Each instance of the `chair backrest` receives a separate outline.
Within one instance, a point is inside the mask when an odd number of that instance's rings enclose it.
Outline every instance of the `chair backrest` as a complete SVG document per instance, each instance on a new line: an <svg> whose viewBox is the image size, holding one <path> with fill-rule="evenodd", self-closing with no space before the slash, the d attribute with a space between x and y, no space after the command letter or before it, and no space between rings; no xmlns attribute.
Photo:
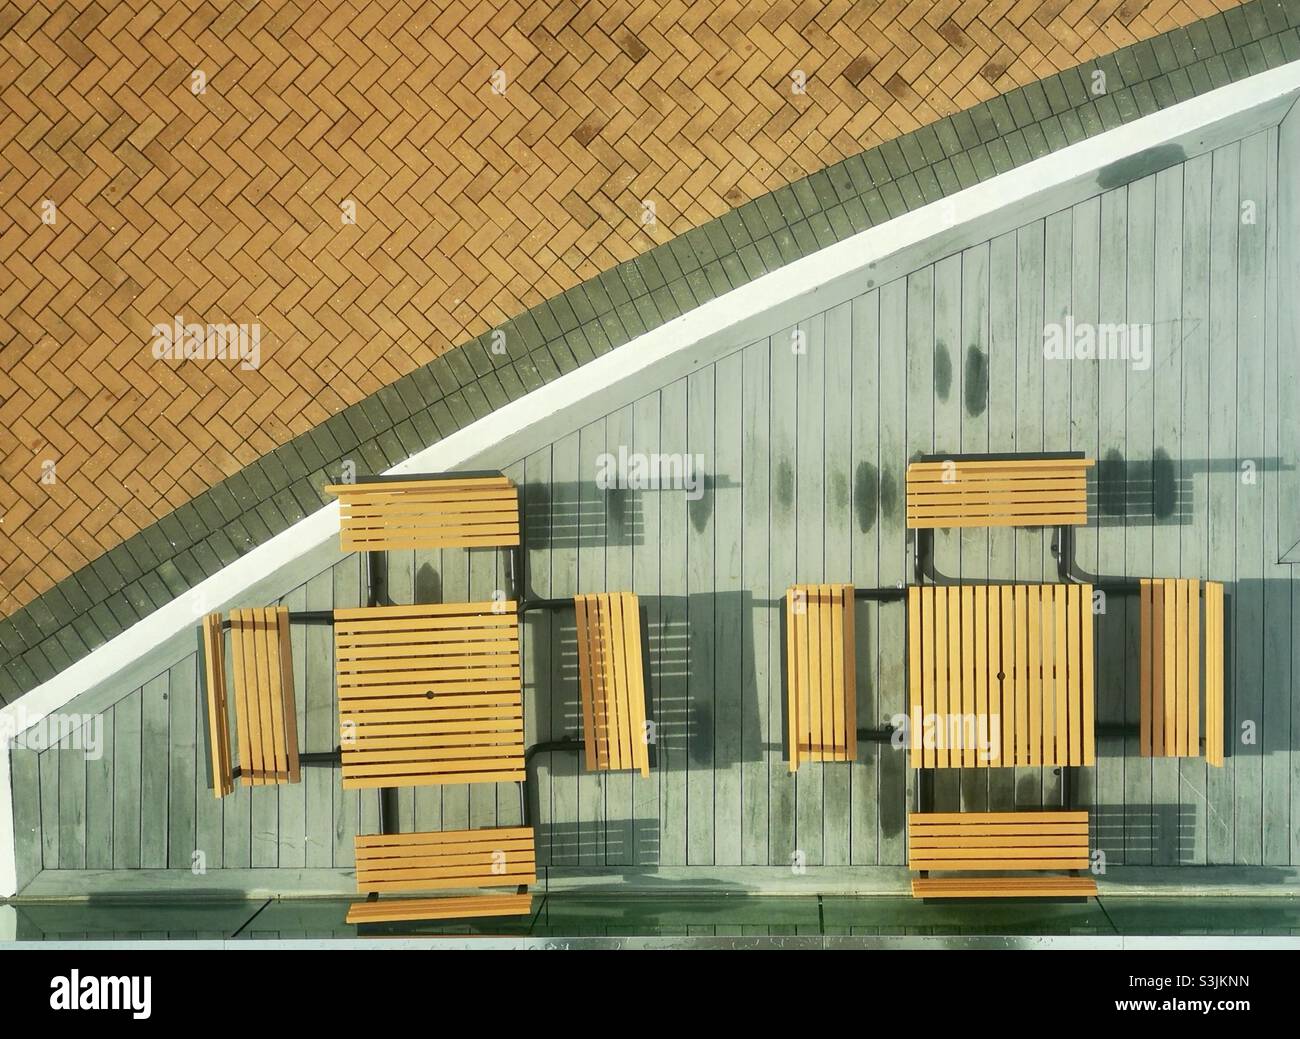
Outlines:
<svg viewBox="0 0 1300 1039"><path fill-rule="evenodd" d="M1209 764L1223 765L1224 701L1224 592L1222 582L1177 578L1145 578L1140 580L1139 745L1142 756L1196 756L1200 754L1202 683L1203 677L1205 722L1205 754Z"/></svg>
<svg viewBox="0 0 1300 1039"><path fill-rule="evenodd" d="M501 916L525 916L532 912L532 894L524 893L425 898L402 898L379 900L370 900L354 903L349 908L344 921L349 924L377 924L412 921L459 919L472 919Z"/></svg>
<svg viewBox="0 0 1300 1039"><path fill-rule="evenodd" d="M232 610L230 624L240 775L242 785L262 785L300 781L296 709L287 607L270 607Z"/></svg>
<svg viewBox="0 0 1300 1039"><path fill-rule="evenodd" d="M998 527L1034 527L1087 524L1086 471L1095 461L1075 456L1036 458L1009 456L958 456L948 459L926 459L909 463L906 472L906 524L907 528Z"/></svg>
<svg viewBox="0 0 1300 1039"><path fill-rule="evenodd" d="M853 586L846 584L793 585L786 595L787 645L788 748L789 770L795 772L802 761L853 761L856 756L856 678Z"/></svg>
<svg viewBox="0 0 1300 1039"><path fill-rule="evenodd" d="M645 694L639 598L633 593L578 594L575 598L580 686L586 765L589 770L638 769L644 777L649 775L648 742L645 727Z"/></svg>
<svg viewBox="0 0 1300 1039"><path fill-rule="evenodd" d="M911 870L961 871L1085 869L1089 868L1089 820L1087 811L1034 811L1017 812L931 813L908 813L908 865Z"/></svg>
<svg viewBox="0 0 1300 1039"><path fill-rule="evenodd" d="M524 781L524 759L518 616L514 601L341 609L335 611L336 662L344 789L446 783Z"/></svg>
<svg viewBox="0 0 1300 1039"><path fill-rule="evenodd" d="M517 487L503 475L480 475L454 476L374 481L326 486L325 491L339 497L341 510L341 540L344 551L376 551L454 547L510 547L520 545L519 496Z"/></svg>
<svg viewBox="0 0 1300 1039"><path fill-rule="evenodd" d="M204 651L204 671L209 727L209 744L214 796L219 799L234 791L233 767L229 735L229 720L224 638L221 615L217 612L204 616L201 626Z"/></svg>

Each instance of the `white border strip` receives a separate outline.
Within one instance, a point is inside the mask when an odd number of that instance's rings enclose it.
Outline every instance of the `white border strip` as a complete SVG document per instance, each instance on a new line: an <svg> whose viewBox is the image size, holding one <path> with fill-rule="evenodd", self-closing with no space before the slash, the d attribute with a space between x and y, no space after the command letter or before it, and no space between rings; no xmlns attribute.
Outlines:
<svg viewBox="0 0 1300 1039"><path fill-rule="evenodd" d="M811 296L810 312L822 308L829 283L868 269L901 250L1068 186L1085 184L1107 167L1159 145L1190 141L1244 112L1278 103L1262 126L1277 123L1300 86L1300 63L1292 63L1234 83L1060 150L792 262L644 334L500 408L394 467L389 473L442 472L463 467L503 441L520 436L563 413L579 410L589 398L655 369L781 305ZM105 683L153 649L195 627L199 616L216 605L234 600L301 556L328 543L339 531L339 506L334 502L292 526L154 612L0 712L0 733L16 722L17 710L28 727L90 690ZM16 887L15 842L8 748L0 748L0 898L13 893Z"/></svg>

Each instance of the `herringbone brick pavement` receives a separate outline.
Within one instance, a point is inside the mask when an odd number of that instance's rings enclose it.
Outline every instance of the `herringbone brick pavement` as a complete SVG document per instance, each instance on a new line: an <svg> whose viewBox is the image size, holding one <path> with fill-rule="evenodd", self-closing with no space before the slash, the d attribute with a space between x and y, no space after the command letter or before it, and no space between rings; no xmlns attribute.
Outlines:
<svg viewBox="0 0 1300 1039"><path fill-rule="evenodd" d="M0 615L9 613L122 540L269 450L492 325L733 207L845 157L1009 89L1235 5L1235 0L837 0L803 3L457 0L427 3L303 0L299 3L23 0L0 8ZM187 322L261 324L261 366L250 371L228 361L155 361L150 328L177 315ZM356 224L343 222L344 202L355 203ZM645 199L654 202L656 222L643 223Z"/></svg>

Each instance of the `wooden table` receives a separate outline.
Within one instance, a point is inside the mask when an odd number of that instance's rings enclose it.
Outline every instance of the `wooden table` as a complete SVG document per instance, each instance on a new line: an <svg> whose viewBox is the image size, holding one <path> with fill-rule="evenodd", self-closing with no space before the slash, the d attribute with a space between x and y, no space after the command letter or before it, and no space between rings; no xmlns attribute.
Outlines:
<svg viewBox="0 0 1300 1039"><path fill-rule="evenodd" d="M343 780L344 789L472 782L524 782L524 755L518 612L514 601L341 609L334 614Z"/></svg>
<svg viewBox="0 0 1300 1039"><path fill-rule="evenodd" d="M1090 765L1095 763L1094 709L1095 705L1092 586L1076 584L927 586L908 588L908 674L911 765L918 768L996 767L1018 765Z"/></svg>

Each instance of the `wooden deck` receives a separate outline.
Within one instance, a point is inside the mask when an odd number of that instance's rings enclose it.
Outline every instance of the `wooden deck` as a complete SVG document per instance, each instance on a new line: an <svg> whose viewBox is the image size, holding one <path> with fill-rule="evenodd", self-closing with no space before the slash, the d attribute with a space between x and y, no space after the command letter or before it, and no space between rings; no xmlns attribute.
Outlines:
<svg viewBox="0 0 1300 1039"><path fill-rule="evenodd" d="M526 456L506 471L522 488L532 592L550 598L609 589L636 591L646 611L654 744L650 775L585 773L576 754L541 755L535 783L538 867L605 873L688 867L707 877L746 867L903 866L912 779L903 750L863 741L852 764L808 762L793 776L785 765L780 597L792 582L851 581L859 586L894 585L908 576L902 477L906 460L922 452L1082 450L1099 461L1090 484L1090 523L1077 531L1077 562L1092 573L1203 577L1227 582L1227 764L1142 758L1138 748L1137 602L1112 598L1097 622L1097 767L1076 771L1075 805L1093 809L1094 841L1110 866L1219 864L1256 867L1260 884L1300 864L1300 638L1294 637L1297 588L1278 541L1281 476L1296 464L1277 447L1279 401L1292 408L1298 386L1278 384L1277 130L1270 130L1105 192L889 282L734 353ZM341 790L337 770L305 766L300 786L241 788L221 802L210 796L196 659L191 655L104 712L104 754L14 752L21 880L49 870L43 881L75 892L85 872L151 869L206 869L212 887L228 869L350 869L354 834L377 829L377 794ZM573 614L534 612L524 622L526 745L578 732L580 715ZM942 574L1021 581L1054 580L1055 564L1041 530L964 530L937 534L934 563ZM864 603L857 608L858 726L872 729L905 709L902 607ZM489 552L392 552L389 590L396 603L485 600L505 584L502 559ZM935 810L1001 810L1060 803L1060 775L1051 768L945 770L935 780ZM515 786L402 789L398 824L405 831L519 825L522 811ZM330 630L316 626L292 630L302 752L332 749L337 739ZM1151 364L1044 359L1044 324L1074 322L1151 326ZM707 477L697 501L680 490L598 489L598 459L628 452L701 455ZM290 609L327 609L362 602L360 561L353 556L284 598ZM1257 223L1243 223L1243 203L1253 201ZM795 331L806 335L806 353L791 350Z"/></svg>

